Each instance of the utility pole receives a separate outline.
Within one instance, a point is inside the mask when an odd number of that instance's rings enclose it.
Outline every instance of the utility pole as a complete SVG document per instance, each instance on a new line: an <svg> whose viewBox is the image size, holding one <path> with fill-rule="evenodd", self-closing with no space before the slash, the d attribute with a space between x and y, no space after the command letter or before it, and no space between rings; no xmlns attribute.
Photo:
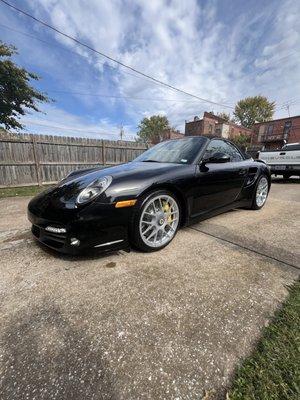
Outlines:
<svg viewBox="0 0 300 400"><path fill-rule="evenodd" d="M123 126L121 123L120 130L120 140L122 141L123 140L124 132Z"/></svg>

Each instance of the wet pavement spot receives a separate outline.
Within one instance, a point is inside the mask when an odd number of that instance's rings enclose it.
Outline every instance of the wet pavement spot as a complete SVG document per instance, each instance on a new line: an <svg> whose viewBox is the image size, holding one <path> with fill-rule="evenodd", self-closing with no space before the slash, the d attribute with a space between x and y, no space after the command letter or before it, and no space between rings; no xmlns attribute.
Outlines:
<svg viewBox="0 0 300 400"><path fill-rule="evenodd" d="M104 265L106 266L104 267L108 268L112 268L116 267L116 262L110 262Z"/></svg>

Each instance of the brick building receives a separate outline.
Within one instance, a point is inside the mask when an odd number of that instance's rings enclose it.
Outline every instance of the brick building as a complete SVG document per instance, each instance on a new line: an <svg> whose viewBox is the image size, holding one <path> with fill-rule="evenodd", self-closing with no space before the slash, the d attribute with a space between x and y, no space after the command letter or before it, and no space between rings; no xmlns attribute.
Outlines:
<svg viewBox="0 0 300 400"><path fill-rule="evenodd" d="M278 119L266 122L260 123L256 123L253 128L253 144L265 149L279 149L286 143L296 143L300 142L300 115L298 116Z"/></svg>
<svg viewBox="0 0 300 400"><path fill-rule="evenodd" d="M151 141L153 145L158 143L161 141L163 141L171 139L179 139L184 138L184 133L183 135L180 131L172 129L168 129L164 131L163 131L160 137L157 137L157 139Z"/></svg>
<svg viewBox="0 0 300 400"><path fill-rule="evenodd" d="M164 132L164 140L173 139L179 139L184 138L184 134L179 131L180 130L169 129Z"/></svg>
<svg viewBox="0 0 300 400"><path fill-rule="evenodd" d="M251 136L253 131L240 125L238 125L230 121L229 122L222 118L213 114L205 111L202 119L195 117L193 121L185 123L185 136L196 136L200 135L209 136L214 136L226 138L231 139L236 137L242 134Z"/></svg>

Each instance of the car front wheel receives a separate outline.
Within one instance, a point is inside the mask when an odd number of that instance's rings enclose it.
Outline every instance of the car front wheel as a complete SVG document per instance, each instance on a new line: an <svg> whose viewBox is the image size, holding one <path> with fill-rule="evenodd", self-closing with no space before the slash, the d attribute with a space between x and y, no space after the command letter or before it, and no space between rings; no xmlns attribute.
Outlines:
<svg viewBox="0 0 300 400"><path fill-rule="evenodd" d="M165 191L157 191L143 197L139 202L138 208L132 222L131 233L132 241L135 246L141 250L146 251L156 251L161 249L171 242L178 230L180 218L180 209L178 201L172 193Z"/></svg>

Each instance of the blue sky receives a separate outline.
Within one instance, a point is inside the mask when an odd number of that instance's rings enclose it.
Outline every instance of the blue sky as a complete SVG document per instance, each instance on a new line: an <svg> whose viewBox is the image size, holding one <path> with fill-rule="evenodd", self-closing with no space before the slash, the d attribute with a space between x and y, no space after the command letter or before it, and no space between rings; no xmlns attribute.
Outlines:
<svg viewBox="0 0 300 400"><path fill-rule="evenodd" d="M143 0L129 1L109 0L10 0L13 4L97 49L141 71L201 97L233 107L238 99L262 93L277 103L276 118L288 115L284 103L289 102L291 115L300 114L300 4L298 0L249 1ZM139 122L143 117L155 114L166 115L174 127L184 130L184 121L208 111L231 111L231 109L202 102L160 86L90 52L0 3L0 39L16 46L19 51L15 59L17 63L41 76L41 80L35 85L56 101L41 105L42 113L33 113L22 118L29 132L96 137L116 139L123 124L126 140L133 139Z"/></svg>

